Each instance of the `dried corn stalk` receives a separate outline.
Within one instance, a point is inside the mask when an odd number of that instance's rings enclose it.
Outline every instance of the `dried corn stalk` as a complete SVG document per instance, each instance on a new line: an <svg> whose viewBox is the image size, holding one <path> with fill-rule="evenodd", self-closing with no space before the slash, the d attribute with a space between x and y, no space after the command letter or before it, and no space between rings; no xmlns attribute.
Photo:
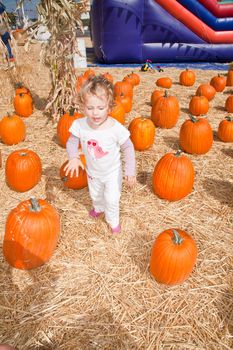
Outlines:
<svg viewBox="0 0 233 350"><path fill-rule="evenodd" d="M60 115L74 105L75 97L75 89L76 81L75 72L73 64L73 56L77 49L76 41L77 39L77 31L83 31L83 28L81 18L81 14L87 12L89 0L81 0L77 2L73 0L41 0L37 6L38 16L38 21L29 28L28 29L31 38L36 34L36 33L41 25L46 26L51 35L50 39L45 43L43 55L46 64L50 66L52 81L52 87L47 104L45 108L45 112L49 113L54 120L58 120ZM18 3L18 9L24 1L24 0L20 0Z"/></svg>

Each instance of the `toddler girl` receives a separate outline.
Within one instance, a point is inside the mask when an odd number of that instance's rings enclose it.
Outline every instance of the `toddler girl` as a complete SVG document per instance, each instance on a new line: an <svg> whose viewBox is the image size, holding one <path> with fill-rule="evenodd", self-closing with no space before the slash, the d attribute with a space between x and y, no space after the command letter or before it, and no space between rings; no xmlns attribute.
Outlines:
<svg viewBox="0 0 233 350"><path fill-rule="evenodd" d="M113 233L119 233L121 229L119 218L119 205L122 183L122 172L121 151L123 152L125 161L125 178L126 182L130 187L134 186L136 182L135 171L135 154L133 145L129 137L130 135L129 131L117 121L108 115L114 104L113 89L113 85L106 79L101 76L96 76L88 79L81 89L80 96L82 111L85 117L75 120L69 130L71 134L66 145L69 161L65 169L67 176L69 172L72 177L75 171L78 176L79 167L85 168L79 158L78 144L81 143L82 151L85 155L88 180L88 186L93 205L93 207L88 214L96 219L101 213L104 213L106 220L110 226Z"/></svg>

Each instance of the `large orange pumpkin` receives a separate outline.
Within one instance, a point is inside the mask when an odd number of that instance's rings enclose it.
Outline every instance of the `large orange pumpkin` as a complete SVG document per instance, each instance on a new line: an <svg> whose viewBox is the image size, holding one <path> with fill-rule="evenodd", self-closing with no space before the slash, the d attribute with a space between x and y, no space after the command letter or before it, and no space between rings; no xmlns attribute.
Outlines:
<svg viewBox="0 0 233 350"><path fill-rule="evenodd" d="M225 77L220 75L219 73L218 75L213 77L210 82L210 86L211 85L215 88L216 92L221 92L225 89L226 85L226 79Z"/></svg>
<svg viewBox="0 0 233 350"><path fill-rule="evenodd" d="M115 104L113 108L109 113L110 116L115 119L119 122L124 125L125 123L125 113L126 113L124 108L122 104L117 100L115 100Z"/></svg>
<svg viewBox="0 0 233 350"><path fill-rule="evenodd" d="M168 89L171 88L172 84L172 80L168 77L162 77L158 79L157 79L156 84L159 88L160 87Z"/></svg>
<svg viewBox="0 0 233 350"><path fill-rule="evenodd" d="M171 128L176 125L176 124L178 120L180 111L178 99L174 96L168 96L167 91L165 91L165 95L164 96L159 98L156 103L152 105L151 116L151 118L154 123L157 127L166 128Z"/></svg>
<svg viewBox="0 0 233 350"><path fill-rule="evenodd" d="M137 117L139 118L134 118L129 125L130 137L134 146L135 150L141 151L145 150L149 148L153 145L155 134L155 128L154 124L150 119L141 117Z"/></svg>
<svg viewBox="0 0 233 350"><path fill-rule="evenodd" d="M4 116L0 122L0 137L2 142L7 145L12 145L17 144L25 139L26 133L26 129L24 121L18 116L16 115L12 115L8 114L7 116Z"/></svg>
<svg viewBox="0 0 233 350"><path fill-rule="evenodd" d="M61 146L66 148L66 144L70 135L69 129L75 119L82 118L83 116L83 115L77 112L74 112L74 110L72 107L69 112L62 115L58 122L57 127L57 137Z"/></svg>
<svg viewBox="0 0 233 350"><path fill-rule="evenodd" d="M196 118L190 115L190 119L185 121L182 125L180 129L179 141L182 149L186 152L192 154L204 154L208 152L212 146L213 142L213 132L211 127L207 119L201 118Z"/></svg>
<svg viewBox="0 0 233 350"><path fill-rule="evenodd" d="M62 180L65 187L72 189L81 189L87 186L87 175L85 170L80 167L79 168L79 174L80 175L76 176L76 172L71 178L70 174L66 175L64 169L68 162L67 160L61 167L60 170L60 174L61 180ZM85 165L84 166L86 165L84 155L81 154L80 157L81 162Z"/></svg>
<svg viewBox="0 0 233 350"><path fill-rule="evenodd" d="M185 281L189 276L193 269L196 262L197 256L197 247L195 242L189 234L182 230L178 229L167 229L159 234L154 243L152 248L150 260L150 272L157 282L162 283L168 285L172 285L179 284Z"/></svg>
<svg viewBox="0 0 233 350"><path fill-rule="evenodd" d="M226 119L224 120L223 120L219 123L218 130L217 134L220 140L224 142L233 142L233 118L232 118L229 116L228 116L224 118Z"/></svg>
<svg viewBox="0 0 233 350"><path fill-rule="evenodd" d="M29 117L33 112L33 101L31 95L27 93L22 93L15 95L13 102L16 114L22 117Z"/></svg>
<svg viewBox="0 0 233 350"><path fill-rule="evenodd" d="M202 115L204 115L208 112L209 108L209 104L208 100L205 96L201 95L202 96L193 96L190 101L189 106L189 110L191 114L197 116Z"/></svg>
<svg viewBox="0 0 233 350"><path fill-rule="evenodd" d="M59 214L53 206L44 200L29 199L22 202L10 212L7 218L5 228L5 234L3 244L3 253L6 260L10 265L16 268L26 270L32 269L41 266L50 259L56 247L60 232L60 221Z"/></svg>
<svg viewBox="0 0 233 350"><path fill-rule="evenodd" d="M13 190L19 192L24 192L29 190L35 186L40 180L42 173L42 166L40 158L36 153L30 150L26 149L20 149L22 150L17 150L11 153L8 157L6 161L5 168L5 173L6 181L9 187Z"/></svg>
<svg viewBox="0 0 233 350"><path fill-rule="evenodd" d="M196 79L196 75L194 71L190 70L187 67L186 70L181 72L179 77L179 81L181 85L186 86L190 86L194 85Z"/></svg>
<svg viewBox="0 0 233 350"><path fill-rule="evenodd" d="M208 84L202 84L197 88L196 93L196 95L199 96L205 96L208 100L209 101L213 99L216 93L216 91L214 87L212 85Z"/></svg>
<svg viewBox="0 0 233 350"><path fill-rule="evenodd" d="M171 201L176 201L181 199L188 195L192 190L194 182L194 168L192 163L190 159L184 155L183 156L179 150L176 154L169 153L164 155L157 163L154 169L152 182L154 193L163 199Z"/></svg>
<svg viewBox="0 0 233 350"><path fill-rule="evenodd" d="M233 113L233 95L229 95L231 96L228 96L225 102L225 108L228 113Z"/></svg>

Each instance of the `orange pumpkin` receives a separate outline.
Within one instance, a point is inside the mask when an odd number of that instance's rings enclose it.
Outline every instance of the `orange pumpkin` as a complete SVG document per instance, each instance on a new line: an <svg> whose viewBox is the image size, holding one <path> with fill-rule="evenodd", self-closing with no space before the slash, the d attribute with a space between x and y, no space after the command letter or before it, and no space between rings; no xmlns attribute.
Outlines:
<svg viewBox="0 0 233 350"><path fill-rule="evenodd" d="M134 78L130 75L128 75L124 77L123 80L123 81L128 83L132 85L133 88L135 85Z"/></svg>
<svg viewBox="0 0 233 350"><path fill-rule="evenodd" d="M233 95L229 95L231 96L228 96L225 102L225 108L228 113L233 113Z"/></svg>
<svg viewBox="0 0 233 350"><path fill-rule="evenodd" d="M10 211L6 221L5 230L5 234L3 244L3 253L6 260L10 265L16 268L26 270L32 269L41 266L50 259L56 247L60 233L60 218L58 213L54 207L46 201L41 199L37 200L32 198L32 199L21 202L17 207Z"/></svg>
<svg viewBox="0 0 233 350"><path fill-rule="evenodd" d="M26 133L26 129L24 121L18 116L16 115L12 115L8 114L8 115L3 117L0 123L0 137L2 142L7 145L12 145L17 144L25 139Z"/></svg>
<svg viewBox="0 0 233 350"><path fill-rule="evenodd" d="M123 94L116 96L115 100L120 102L125 110L126 113L129 113L132 109L132 98L128 97L130 96L126 96Z"/></svg>
<svg viewBox="0 0 233 350"><path fill-rule="evenodd" d="M113 77L109 72L105 72L107 73L102 74L103 77L112 83L113 83Z"/></svg>
<svg viewBox="0 0 233 350"><path fill-rule="evenodd" d="M152 248L150 260L150 272L157 282L168 285L172 285L179 284L185 281L189 276L193 270L195 264L197 259L197 247L195 242L189 234L182 230L178 229L167 229L159 234L154 243Z"/></svg>
<svg viewBox="0 0 233 350"><path fill-rule="evenodd" d="M209 104L208 100L205 96L201 95L202 96L193 96L190 101L189 106L189 110L191 114L197 116L202 115L204 115L208 112L209 108Z"/></svg>
<svg viewBox="0 0 233 350"><path fill-rule="evenodd" d="M29 190L35 186L40 180L42 173L42 166L40 158L36 153L30 150L26 149L20 149L22 150L17 150L11 153L8 157L6 161L5 168L5 174L7 185L13 190L19 192L24 192Z"/></svg>
<svg viewBox="0 0 233 350"><path fill-rule="evenodd" d="M86 70L85 71L83 74L83 76L87 79L92 76L95 76L96 75L94 70L90 68Z"/></svg>
<svg viewBox="0 0 233 350"><path fill-rule="evenodd" d="M159 160L154 169L152 182L154 193L161 198L170 201L176 201L181 199L188 195L192 190L194 182L194 168L192 163L190 159L184 155L180 155L182 154L179 150L176 154L169 153L165 155Z"/></svg>
<svg viewBox="0 0 233 350"><path fill-rule="evenodd" d="M159 98L160 97L164 96L165 92L164 90L154 90L152 94L151 95L151 106L152 106L156 103Z"/></svg>
<svg viewBox="0 0 233 350"><path fill-rule="evenodd" d="M233 119L229 116L225 117L225 120L223 120L219 123L218 130L217 134L219 139L224 142L233 142Z"/></svg>
<svg viewBox="0 0 233 350"><path fill-rule="evenodd" d="M213 132L211 127L207 119L201 118L196 118L190 115L190 119L185 121L182 125L180 129L179 141L182 149L186 152L192 154L204 154L208 152L212 146L213 142Z"/></svg>
<svg viewBox="0 0 233 350"><path fill-rule="evenodd" d="M64 186L68 188L77 190L82 188L87 187L87 175L85 170L80 167L79 168L79 174L80 175L76 176L76 172L72 178L69 173L66 177L64 169L68 162L67 160L61 167L60 170L60 175L61 179L63 182ZM86 165L85 158L83 154L81 154L80 157L81 162L85 165L84 166Z"/></svg>
<svg viewBox="0 0 233 350"><path fill-rule="evenodd" d="M125 110L123 106L120 101L115 100L115 104L113 108L109 113L110 116L115 119L119 122L124 125L125 123Z"/></svg>
<svg viewBox="0 0 233 350"><path fill-rule="evenodd" d="M151 116L151 118L154 123L157 127L166 128L171 128L176 125L176 124L178 120L180 111L178 99L174 96L168 96L167 92L166 90L164 96L159 98L156 103L152 105Z"/></svg>
<svg viewBox="0 0 233 350"><path fill-rule="evenodd" d="M82 86L87 80L88 78L83 75L79 75L77 78L76 82L76 86L77 92L80 92L80 90Z"/></svg>
<svg viewBox="0 0 233 350"><path fill-rule="evenodd" d="M225 89L226 85L226 79L225 77L220 75L219 73L218 75L212 78L210 82L210 85L212 85L216 91L217 92L221 92Z"/></svg>
<svg viewBox="0 0 233 350"><path fill-rule="evenodd" d="M196 95L199 96L205 96L208 100L209 101L213 99L216 93L216 91L214 87L212 85L208 84L201 84L198 88L196 92Z"/></svg>
<svg viewBox="0 0 233 350"><path fill-rule="evenodd" d="M57 137L61 146L66 148L66 144L70 135L69 129L75 119L82 118L83 116L82 114L75 112L74 113L74 108L69 109L69 113L64 113L66 114L62 115L58 122L57 127Z"/></svg>
<svg viewBox="0 0 233 350"><path fill-rule="evenodd" d="M233 70L231 69L230 69L227 74L226 86L233 86Z"/></svg>
<svg viewBox="0 0 233 350"><path fill-rule="evenodd" d="M150 119L141 117L137 117L139 118L134 118L130 123L129 127L130 135L131 140L134 145L135 150L141 151L145 150L149 148L153 145L155 136L155 128L154 124Z"/></svg>
<svg viewBox="0 0 233 350"><path fill-rule="evenodd" d="M15 96L13 102L16 114L22 117L29 117L33 112L33 101L31 95L30 95L27 93L21 93L16 95Z"/></svg>
<svg viewBox="0 0 233 350"><path fill-rule="evenodd" d="M130 76L132 80L133 78L134 84L134 86L136 86L140 84L140 79L139 75L133 72L131 72Z"/></svg>
<svg viewBox="0 0 233 350"><path fill-rule="evenodd" d="M21 93L26 94L27 94L31 95L30 90L24 86L23 85L21 82L16 84L16 88L15 93L16 95Z"/></svg>
<svg viewBox="0 0 233 350"><path fill-rule="evenodd" d="M194 71L190 70L187 67L186 70L181 72L179 77L179 81L181 85L186 86L193 86L195 82L196 78L196 75Z"/></svg>
<svg viewBox="0 0 233 350"><path fill-rule="evenodd" d="M167 88L165 89L171 88L172 84L172 80L170 78L166 77L162 77L158 79L157 79L156 84L158 87Z"/></svg>
<svg viewBox="0 0 233 350"><path fill-rule="evenodd" d="M114 84L114 92L115 96L123 94L128 97L133 98L133 88L131 84L129 82L123 81L121 82L119 81Z"/></svg>

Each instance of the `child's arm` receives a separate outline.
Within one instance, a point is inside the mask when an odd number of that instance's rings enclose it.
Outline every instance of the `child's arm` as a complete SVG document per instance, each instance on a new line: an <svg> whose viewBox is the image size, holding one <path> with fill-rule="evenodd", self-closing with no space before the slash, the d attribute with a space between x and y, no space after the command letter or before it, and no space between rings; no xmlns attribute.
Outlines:
<svg viewBox="0 0 233 350"><path fill-rule="evenodd" d="M121 149L124 155L125 161L125 175L127 184L131 187L135 185L136 181L135 170L135 153L133 144L130 139L128 139L121 145Z"/></svg>
<svg viewBox="0 0 233 350"><path fill-rule="evenodd" d="M79 144L79 138L71 134L66 144L66 148L69 160L69 161L65 167L65 169L64 167L66 177L70 171L70 173L71 178L74 174L75 171L77 177L79 173L79 168L80 166L83 170L84 168L84 166L80 159L79 154L78 148Z"/></svg>

